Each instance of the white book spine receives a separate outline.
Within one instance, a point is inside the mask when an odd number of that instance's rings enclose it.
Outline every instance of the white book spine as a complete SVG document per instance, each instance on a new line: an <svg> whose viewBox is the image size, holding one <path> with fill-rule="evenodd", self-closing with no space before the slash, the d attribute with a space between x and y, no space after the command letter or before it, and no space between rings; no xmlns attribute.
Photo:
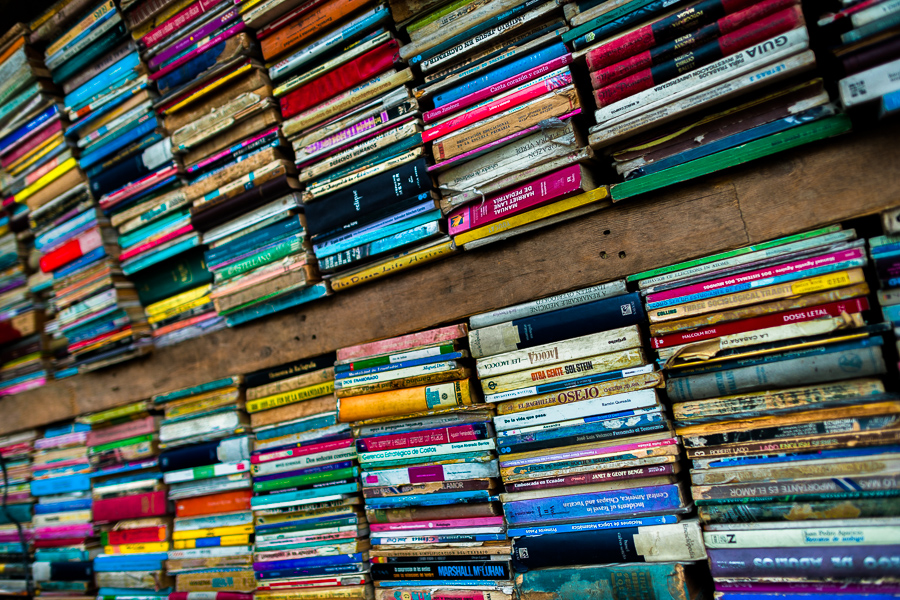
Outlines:
<svg viewBox="0 0 900 600"><path fill-rule="evenodd" d="M900 89L900 58L893 61L840 80L839 85L841 101L844 107L851 107L868 101L877 99L886 94Z"/></svg>
<svg viewBox="0 0 900 600"><path fill-rule="evenodd" d="M388 462L403 459L432 456L439 457L447 455L494 450L496 448L494 439L489 439L434 445L363 453L359 454L360 463L370 464L382 462Z"/></svg>
<svg viewBox="0 0 900 600"><path fill-rule="evenodd" d="M562 405L494 417L495 429L503 430L567 420L585 416L647 408L658 404L657 393L652 389L623 394L618 394Z"/></svg>
<svg viewBox="0 0 900 600"><path fill-rule="evenodd" d="M851 16L852 27L857 28L877 20L883 17L888 16L900 10L900 0L888 0L852 15Z"/></svg>
<svg viewBox="0 0 900 600"><path fill-rule="evenodd" d="M350 447L344 449L302 456L288 459L253 465L253 474L257 476L264 475L274 474L297 469L355 459L357 455L355 447Z"/></svg>
<svg viewBox="0 0 900 600"><path fill-rule="evenodd" d="M375 373L348 378L335 380L335 389L344 389L356 387L363 385L391 381L428 374L449 371L458 368L458 363L455 361L440 362Z"/></svg>
<svg viewBox="0 0 900 600"><path fill-rule="evenodd" d="M363 471L361 480L364 487L376 487L392 485L405 485L427 481L451 481L499 477L499 464L497 460L487 462L435 465L427 467L430 477L422 480L420 472L424 467L414 467L382 470L376 471ZM437 476L431 471L440 471Z"/></svg>
<svg viewBox="0 0 900 600"><path fill-rule="evenodd" d="M850 525L845 527L831 527L824 523L820 526L791 529L743 531L728 531L704 532L703 537L706 546L710 548L747 548L849 546L894 545L900 537L900 526L886 526L864 527Z"/></svg>

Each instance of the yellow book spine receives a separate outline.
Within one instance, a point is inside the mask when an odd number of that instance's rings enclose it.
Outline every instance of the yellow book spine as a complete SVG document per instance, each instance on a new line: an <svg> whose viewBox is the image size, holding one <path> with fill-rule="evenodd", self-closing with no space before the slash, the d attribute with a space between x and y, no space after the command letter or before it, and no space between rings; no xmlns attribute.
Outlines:
<svg viewBox="0 0 900 600"><path fill-rule="evenodd" d="M14 176L18 175L46 154L56 149L61 144L65 143L64 134L60 133L49 138L21 157L9 165L8 172Z"/></svg>
<svg viewBox="0 0 900 600"><path fill-rule="evenodd" d="M206 284L199 287L188 290L177 295L149 305L145 309L145 314L149 317L163 314L184 304L195 300L203 296L207 295L211 288L211 284Z"/></svg>
<svg viewBox="0 0 900 600"><path fill-rule="evenodd" d="M314 398L331 394L334 392L334 381L329 381L324 383L313 385L283 393L268 396L247 402L246 409L248 413L253 413L303 401Z"/></svg>
<svg viewBox="0 0 900 600"><path fill-rule="evenodd" d="M131 554L155 552L165 552L169 550L170 546L169 542L152 542L150 543L130 544L112 545L104 547L104 554Z"/></svg>
<svg viewBox="0 0 900 600"><path fill-rule="evenodd" d="M104 15L115 8L113 0L109 1L97 7L80 22L73 27L61 37L54 42L46 49L45 56L48 57L56 53L95 23Z"/></svg>
<svg viewBox="0 0 900 600"><path fill-rule="evenodd" d="M40 178L34 183L23 190L14 196L14 200L20 203L38 191L42 188L56 179L76 166L76 159L70 158Z"/></svg>
<svg viewBox="0 0 900 600"><path fill-rule="evenodd" d="M230 81L239 77L248 71L252 68L252 64L246 64L224 77L216 79L208 85L203 87L176 104L163 110L163 114L172 114L188 105L197 99L219 87L225 85Z"/></svg>
<svg viewBox="0 0 900 600"><path fill-rule="evenodd" d="M221 536L219 546L228 546L245 545L249 544L249 535L231 535L227 536ZM177 550L186 549L192 549L197 547L197 539L189 539L187 540L181 540L173 541L173 549Z"/></svg>
<svg viewBox="0 0 900 600"><path fill-rule="evenodd" d="M518 214L496 222L469 230L454 237L457 246L462 246L468 243L507 231L572 210L609 198L608 188L604 186L594 190Z"/></svg>
<svg viewBox="0 0 900 600"><path fill-rule="evenodd" d="M422 386L339 399L339 421L344 422L354 422L368 419L413 413L421 411L443 409L474 404L474 400L468 379L428 386Z"/></svg>
<svg viewBox="0 0 900 600"><path fill-rule="evenodd" d="M77 418L78 422L84 424L95 424L136 414L142 413L148 409L148 404L145 400L133 403L104 411L86 415Z"/></svg>
<svg viewBox="0 0 900 600"><path fill-rule="evenodd" d="M211 301L208 295L204 295L197 299L172 309L164 313L158 314L151 317L148 315L148 323L152 324L160 322L182 313L207 304Z"/></svg>
<svg viewBox="0 0 900 600"><path fill-rule="evenodd" d="M254 533L254 526L251 524L247 525L242 525L183 531L175 531L172 536L173 541L189 540L210 537L248 535Z"/></svg>
<svg viewBox="0 0 900 600"><path fill-rule="evenodd" d="M441 244L410 253L403 253L390 259L358 272L331 279L332 290L336 291L345 289L401 271L411 267L426 263L448 255L456 250L456 244L452 241L448 241Z"/></svg>
<svg viewBox="0 0 900 600"><path fill-rule="evenodd" d="M132 31L132 39L139 40L157 27L189 6L195 0L182 0L177 2L138 27Z"/></svg>
<svg viewBox="0 0 900 600"><path fill-rule="evenodd" d="M239 401L240 395L237 391L233 391L226 394L217 394L216 396L184 404L174 407L167 407L165 413L167 419L183 416L221 406L232 404Z"/></svg>

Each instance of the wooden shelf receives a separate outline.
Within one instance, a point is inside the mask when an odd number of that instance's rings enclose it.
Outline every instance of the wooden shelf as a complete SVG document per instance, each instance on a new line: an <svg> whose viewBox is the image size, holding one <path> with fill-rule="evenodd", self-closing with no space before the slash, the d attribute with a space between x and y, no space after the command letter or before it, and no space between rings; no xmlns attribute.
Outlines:
<svg viewBox="0 0 900 600"><path fill-rule="evenodd" d="M470 315L601 282L667 264L877 212L900 204L900 125L896 121L872 131L859 132L775 156L710 177L642 197L579 219L469 252L319 301L297 310L219 332L158 351L148 357L94 373L63 380L0 401L0 434L38 426L149 397L158 393L327 352L348 345L397 335L462 319Z"/></svg>

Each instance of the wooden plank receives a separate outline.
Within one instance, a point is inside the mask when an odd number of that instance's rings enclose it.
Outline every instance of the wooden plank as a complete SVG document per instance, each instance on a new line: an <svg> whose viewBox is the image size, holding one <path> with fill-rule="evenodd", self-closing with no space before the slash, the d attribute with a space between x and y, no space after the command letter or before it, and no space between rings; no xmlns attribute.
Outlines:
<svg viewBox="0 0 900 600"><path fill-rule="evenodd" d="M463 319L469 315L605 281L640 271L857 216L875 213L900 203L900 152L895 144L900 127L896 123L876 131L852 135L752 163L712 178L685 184L517 238L458 255L447 260L333 296L298 310L192 340L117 367L56 382L30 392L1 400L1 434L145 398L153 394L323 353L345 346L388 337Z"/></svg>

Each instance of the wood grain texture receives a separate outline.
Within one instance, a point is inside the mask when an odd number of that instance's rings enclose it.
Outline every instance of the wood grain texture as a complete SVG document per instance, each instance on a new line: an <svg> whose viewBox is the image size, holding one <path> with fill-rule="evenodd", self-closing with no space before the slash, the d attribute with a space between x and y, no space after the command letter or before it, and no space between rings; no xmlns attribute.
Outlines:
<svg viewBox="0 0 900 600"><path fill-rule="evenodd" d="M10 432L141 399L158 393L275 365L348 346L457 321L474 314L594 284L652 268L834 222L878 212L900 204L900 148L896 143L900 125L894 123L873 131L853 134L769 158L712 177L684 184L527 235L484 247L307 305L301 309L195 339L120 366L55 382L33 391L0 400L0 433Z"/></svg>

